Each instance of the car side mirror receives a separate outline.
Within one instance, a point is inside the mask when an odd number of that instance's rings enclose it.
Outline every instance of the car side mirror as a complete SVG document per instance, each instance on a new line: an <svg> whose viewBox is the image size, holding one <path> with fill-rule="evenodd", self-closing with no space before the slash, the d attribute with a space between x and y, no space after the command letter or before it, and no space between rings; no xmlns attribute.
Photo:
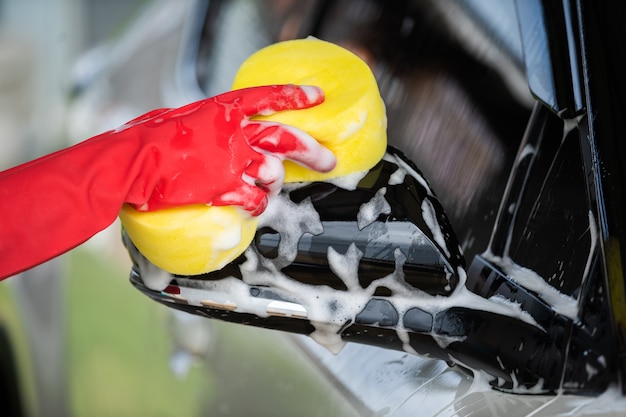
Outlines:
<svg viewBox="0 0 626 417"><path fill-rule="evenodd" d="M450 222L431 188L412 162L396 149L389 147L383 159L369 171L361 175L332 182L289 184L275 197L261 217L254 241L242 255L219 271L193 276L171 275L152 264L139 252L127 236L123 237L133 262L130 278L133 285L149 297L172 308L215 319L307 335L336 354L346 342L357 342L445 360L491 376L491 384L506 390L530 389L535 393L551 391L559 386L559 376L552 371L562 362L550 330L541 326L522 304L500 295L486 298L468 288L465 261ZM485 267L474 263L469 274L481 274ZM520 354L518 341L532 357Z"/></svg>
<svg viewBox="0 0 626 417"><path fill-rule="evenodd" d="M407 320L418 330L431 331L435 319L426 302L422 310L416 300L450 296L463 278L464 260L457 240L442 207L419 170L399 151L390 147L382 160L367 173L331 182L317 182L302 184L287 184L261 217L254 241L244 254L221 270L197 276L170 275L147 261L126 235L124 239L134 264L131 273L131 283L148 296L173 308L217 319L309 335L336 352L346 340L402 349L402 343L395 337L379 337L381 329L395 334L398 327L407 327Z"/></svg>

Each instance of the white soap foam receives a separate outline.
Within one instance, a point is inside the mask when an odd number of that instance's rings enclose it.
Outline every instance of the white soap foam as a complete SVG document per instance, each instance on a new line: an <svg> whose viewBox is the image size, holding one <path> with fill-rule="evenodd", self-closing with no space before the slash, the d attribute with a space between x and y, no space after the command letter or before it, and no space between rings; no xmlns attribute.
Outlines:
<svg viewBox="0 0 626 417"><path fill-rule="evenodd" d="M511 279L525 288L530 290L536 293L553 308L556 312L577 321L578 309L577 299L562 293L552 286L542 277L530 269L517 265L510 257L499 257L494 255L489 252L482 253L482 257L500 267Z"/></svg>
<svg viewBox="0 0 626 417"><path fill-rule="evenodd" d="M594 257L596 251L596 247L598 243L598 235L597 224L594 216L591 210L588 213L589 226L590 238L590 247L588 256L583 275L581 286L583 286L589 276Z"/></svg>
<svg viewBox="0 0 626 417"><path fill-rule="evenodd" d="M389 186L390 185L398 185L403 183L406 175L406 171L401 168L398 168L390 177L388 181Z"/></svg>
<svg viewBox="0 0 626 417"><path fill-rule="evenodd" d="M127 249L131 252L131 256L136 262L145 286L150 289L156 291L161 291L167 287L171 281L172 277L169 273L156 266L146 259L138 250L135 246L129 243Z"/></svg>
<svg viewBox="0 0 626 417"><path fill-rule="evenodd" d="M384 188L379 189L371 200L361 205L361 206L357 215L357 223L359 230L361 230L376 221L381 214L391 214L391 207L384 197L386 193L386 188Z"/></svg>
<svg viewBox="0 0 626 417"><path fill-rule="evenodd" d="M342 176L325 180L325 181L338 187L347 190L351 191L355 190L362 179L367 175L369 171L365 170Z"/></svg>
<svg viewBox="0 0 626 417"><path fill-rule="evenodd" d="M421 184L423 188L427 190L429 196L434 197L434 194L428 183L424 177L414 169L398 156L386 153L382 160L390 162L397 165Z"/></svg>
<svg viewBox="0 0 626 417"><path fill-rule="evenodd" d="M426 224L429 228L435 241L444 252L447 258L450 258L450 253L436 215L437 214L434 207L429 199L424 199L421 206L422 212L422 216Z"/></svg>
<svg viewBox="0 0 626 417"><path fill-rule="evenodd" d="M268 207L259 217L259 228L266 227L270 227L280 233L279 253L281 266L285 266L291 263L297 257L298 243L301 237L307 233L314 235L323 233L323 227L319 215L308 198L298 203L293 202L286 195L280 194L269 199Z"/></svg>
<svg viewBox="0 0 626 417"><path fill-rule="evenodd" d="M366 110L358 113L358 120L356 120L346 124L346 129L338 134L338 138L344 141L358 132L363 129L368 117L368 111Z"/></svg>

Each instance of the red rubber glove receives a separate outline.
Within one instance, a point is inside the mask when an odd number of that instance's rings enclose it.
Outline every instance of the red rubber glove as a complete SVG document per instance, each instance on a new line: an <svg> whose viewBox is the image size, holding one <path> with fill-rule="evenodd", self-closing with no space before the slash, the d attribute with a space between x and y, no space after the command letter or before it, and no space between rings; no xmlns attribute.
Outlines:
<svg viewBox="0 0 626 417"><path fill-rule="evenodd" d="M270 122L250 121L251 116L284 110L308 108L323 102L323 94L318 88L287 85L259 87L233 91L175 109L155 110L131 121L114 131L107 132L70 147L0 173L0 280L69 251L113 223L122 205L128 202L140 210L153 210L189 204L238 205L257 216L266 208L267 194L280 189L284 175L282 160L286 158L323 172L333 169L336 162L332 153L306 134L294 128Z"/></svg>

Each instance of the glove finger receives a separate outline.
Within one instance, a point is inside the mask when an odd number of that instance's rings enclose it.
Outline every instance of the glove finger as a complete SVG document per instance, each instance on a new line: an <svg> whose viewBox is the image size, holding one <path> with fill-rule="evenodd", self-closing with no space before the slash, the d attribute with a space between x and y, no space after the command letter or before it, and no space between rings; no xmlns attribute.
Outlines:
<svg viewBox="0 0 626 417"><path fill-rule="evenodd" d="M305 109L319 104L324 101L324 95L320 87L310 86L282 85L272 85L268 86L252 87L228 92L217 96L213 99L218 103L227 106L235 105L243 114L248 116L261 115L268 115L279 111L288 110Z"/></svg>
<svg viewBox="0 0 626 417"><path fill-rule="evenodd" d="M242 128L250 144L253 148L279 156L283 159L287 159L314 170L321 172L328 172L335 168L337 162L333 153L304 131L294 127L273 122L261 121L251 121L244 124Z"/></svg>
<svg viewBox="0 0 626 417"><path fill-rule="evenodd" d="M253 181L255 185L266 191L270 195L276 195L280 190L284 182L285 172L282 162L282 158L272 154L266 153L261 163L252 163L246 168L245 173Z"/></svg>
<svg viewBox="0 0 626 417"><path fill-rule="evenodd" d="M251 215L256 216L260 215L265 209L267 207L268 201L267 192L255 185L244 183L238 188L213 199L212 205L217 206L222 206L227 205L238 206L245 210L250 212Z"/></svg>

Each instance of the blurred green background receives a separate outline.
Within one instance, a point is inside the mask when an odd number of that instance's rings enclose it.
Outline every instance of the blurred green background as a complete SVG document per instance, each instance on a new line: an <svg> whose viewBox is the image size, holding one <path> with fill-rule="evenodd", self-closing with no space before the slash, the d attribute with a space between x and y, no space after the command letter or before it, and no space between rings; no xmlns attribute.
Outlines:
<svg viewBox="0 0 626 417"><path fill-rule="evenodd" d="M282 416L348 416L356 414L324 376L293 342L292 336L274 331L214 321L182 313L185 319L175 318L173 310L153 301L132 287L127 278L129 270L125 262L116 258L120 254L98 254L88 245L62 256L58 262L63 270L59 292L38 293L33 296L60 306L52 316L59 314L60 324L41 332L32 332L33 321L20 301L21 284L36 275L17 276L0 283L0 323L11 335L21 385L19 394L25 401L28 415L37 416ZM193 339L195 331L209 336L208 348L197 350L187 372L175 372L172 360L183 337ZM49 362L36 359L43 351ZM55 358L56 344L61 346L60 354ZM55 338L49 338L48 330L53 330ZM46 317L47 321L55 323L54 317ZM58 371L49 378L50 369Z"/></svg>
<svg viewBox="0 0 626 417"><path fill-rule="evenodd" d="M78 250L70 256L66 289L67 351L71 407L75 416L151 415L158 416L199 416L199 398L205 397L207 402L212 401L211 376L200 368L193 368L184 379L174 378L168 364L171 348L166 332L166 312L137 291L123 278L129 272L122 270L116 263L105 263L90 252Z"/></svg>
<svg viewBox="0 0 626 417"><path fill-rule="evenodd" d="M348 408L304 355L290 343L290 336L274 331L199 319L215 339L205 357L198 359L186 375L178 377L171 371L170 362L173 352L171 311L135 290L126 279L129 270L122 267L123 262L112 262L84 249L77 249L69 255L66 295L67 349L71 409L74 416L212 416L216 415L251 416L319 416L346 415Z"/></svg>

